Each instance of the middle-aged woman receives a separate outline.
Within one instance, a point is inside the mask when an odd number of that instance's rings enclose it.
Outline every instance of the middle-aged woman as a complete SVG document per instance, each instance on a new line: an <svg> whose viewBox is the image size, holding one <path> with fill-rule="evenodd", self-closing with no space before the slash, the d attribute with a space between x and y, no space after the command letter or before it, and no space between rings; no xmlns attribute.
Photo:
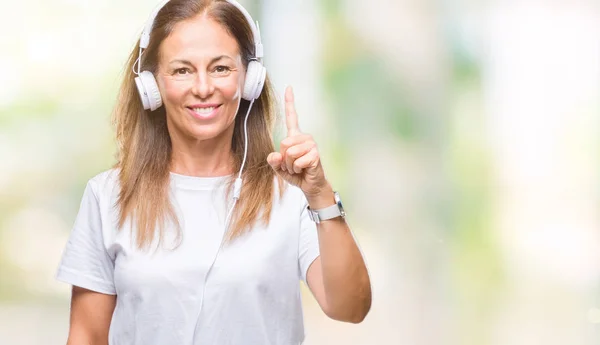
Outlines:
<svg viewBox="0 0 600 345"><path fill-rule="evenodd" d="M305 340L299 280L305 281L325 314L336 320L358 323L366 317L371 305L370 281L362 255L344 218L341 202L325 175L313 137L300 131L291 87L285 93L286 136L276 152L271 137L276 112L272 88L261 60L263 51L257 26L242 6L231 0L171 0L152 15L130 57L126 70L135 72L124 77L114 116L119 151L117 165L89 180L56 277L73 285L68 344L154 345L211 344L300 344Z"/></svg>

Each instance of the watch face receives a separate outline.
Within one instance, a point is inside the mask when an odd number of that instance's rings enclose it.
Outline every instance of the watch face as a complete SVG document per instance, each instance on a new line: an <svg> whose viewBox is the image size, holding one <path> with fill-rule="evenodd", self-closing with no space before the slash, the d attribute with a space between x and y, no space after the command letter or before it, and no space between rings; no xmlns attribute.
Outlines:
<svg viewBox="0 0 600 345"><path fill-rule="evenodd" d="M341 199L338 192L334 192L334 199L337 204L340 211L342 217L345 217L346 213L345 213Z"/></svg>

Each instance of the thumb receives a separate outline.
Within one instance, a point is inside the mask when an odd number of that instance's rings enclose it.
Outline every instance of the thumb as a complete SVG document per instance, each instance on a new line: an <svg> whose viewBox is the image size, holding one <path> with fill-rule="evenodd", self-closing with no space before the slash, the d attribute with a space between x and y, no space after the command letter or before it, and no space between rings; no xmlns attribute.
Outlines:
<svg viewBox="0 0 600 345"><path fill-rule="evenodd" d="M273 152L268 155L267 160L268 164L277 172L281 172L281 164L283 160L281 153L277 152Z"/></svg>

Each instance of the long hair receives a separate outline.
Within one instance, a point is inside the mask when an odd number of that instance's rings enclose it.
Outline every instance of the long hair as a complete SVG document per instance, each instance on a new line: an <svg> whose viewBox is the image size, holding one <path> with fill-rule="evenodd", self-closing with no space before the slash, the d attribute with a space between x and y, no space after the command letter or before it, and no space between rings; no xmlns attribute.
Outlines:
<svg viewBox="0 0 600 345"><path fill-rule="evenodd" d="M136 226L136 243L139 248L146 248L154 241L157 230L162 241L167 222L172 221L181 236L181 229L169 195L170 169L172 146L166 123L166 114L164 106L152 112L144 110L131 72L139 55L139 40L131 53L124 70L124 75L113 116L118 148L116 168L119 172L120 191L117 202L119 210L119 229L130 217ZM247 122L248 136L248 154L243 174L243 185L240 197L232 216L227 240L232 240L251 228L258 220L266 224L269 220L273 203L274 182L275 174L266 161L268 154L273 151L272 132L276 116L275 102L272 85L267 77L260 97L255 100ZM245 68L255 53L251 28L244 16L236 7L223 0L171 0L157 14L150 36L150 43L140 62L141 69L156 73L158 66L159 48L164 39L168 37L177 23L194 17L203 13L220 24L237 41ZM242 100L235 121L232 143L232 152L236 172L241 168L244 151L243 115L247 112L249 101ZM227 197L231 196L231 189L235 176L228 182ZM283 193L283 180L277 177L280 193Z"/></svg>

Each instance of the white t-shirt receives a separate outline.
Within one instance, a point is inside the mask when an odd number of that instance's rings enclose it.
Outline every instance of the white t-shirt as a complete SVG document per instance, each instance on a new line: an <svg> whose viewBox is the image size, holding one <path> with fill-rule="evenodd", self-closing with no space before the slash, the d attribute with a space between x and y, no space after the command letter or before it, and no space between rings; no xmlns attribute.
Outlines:
<svg viewBox="0 0 600 345"><path fill-rule="evenodd" d="M171 174L172 199L180 222L182 238L180 245L173 250L174 231L168 231L161 246L156 240L150 250L138 250L130 230L131 223L127 221L122 232L117 227L118 212L115 205L119 191L117 170L113 169L102 173L91 179L86 187L78 214L57 273L57 280L102 293L118 296L109 331L109 345L192 345L217 344L264 345L301 344L304 339L303 315L301 305L300 280L306 281L306 273L310 265L320 255L316 225L309 219L306 209L307 202L300 188L288 185L281 199L276 188L271 218L267 226L259 224L251 231L222 248L204 286L206 274L215 257L222 240L226 211L224 196L226 177L202 178Z"/></svg>

